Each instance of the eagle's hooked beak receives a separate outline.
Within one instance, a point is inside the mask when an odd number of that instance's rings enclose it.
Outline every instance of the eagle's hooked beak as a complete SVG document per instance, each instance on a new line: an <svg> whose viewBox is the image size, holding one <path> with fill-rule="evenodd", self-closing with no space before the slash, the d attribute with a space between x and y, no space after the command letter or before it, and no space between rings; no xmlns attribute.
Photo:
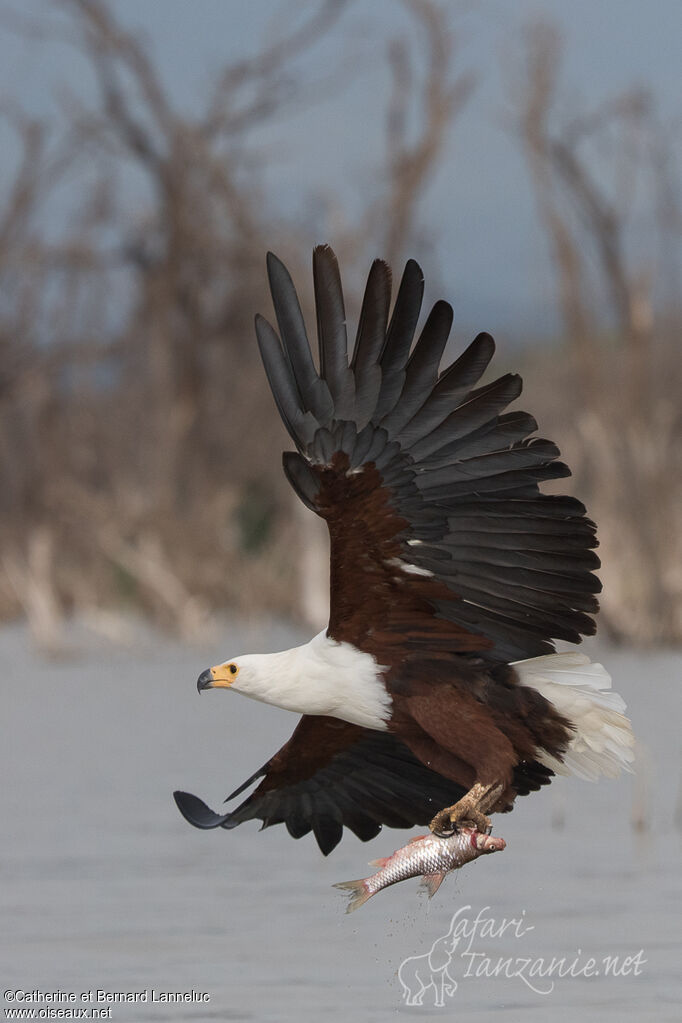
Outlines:
<svg viewBox="0 0 682 1023"><path fill-rule="evenodd" d="M197 682L197 689L199 693L205 689L212 688L214 684L212 669L209 668L203 671L199 676Z"/></svg>
<svg viewBox="0 0 682 1023"><path fill-rule="evenodd" d="M208 668L201 673L197 681L197 687L198 693L205 689L216 688L228 688L234 680L234 676L237 672L230 672L224 664L216 667Z"/></svg>

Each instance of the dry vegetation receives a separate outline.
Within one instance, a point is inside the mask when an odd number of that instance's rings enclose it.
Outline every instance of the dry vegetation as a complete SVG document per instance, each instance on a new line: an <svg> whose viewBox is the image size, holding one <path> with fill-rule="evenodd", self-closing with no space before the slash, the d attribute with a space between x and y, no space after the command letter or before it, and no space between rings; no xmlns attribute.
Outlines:
<svg viewBox="0 0 682 1023"><path fill-rule="evenodd" d="M69 614L105 617L124 608L142 610L163 625L192 636L208 622L209 609L227 606L316 617L323 599L315 581L319 536L299 513L278 467L284 435L264 384L252 333L253 311L268 308L262 263L276 225L258 186L250 130L301 101L296 61L336 26L343 4L328 0L306 22L255 58L225 67L203 109L190 117L176 108L143 41L128 34L116 20L115 6L98 0L60 0L67 40L87 58L97 90L85 105L66 97L63 128L57 133L6 104L4 126L17 134L23 155L0 206L0 502L0 615L6 619L23 611L42 646L58 646L62 620ZM563 124L552 118L557 90L555 39L539 30L529 36L527 80L519 95L518 122L552 249L567 340L560 357L528 359L531 389L546 431L557 436L577 471L578 487L600 524L605 561L605 619L613 635L646 641L679 639L682 634L682 580L680 576L680 425L674 335L679 322L672 296L678 284L673 257L680 222L665 137L649 101L635 93ZM331 240L346 265L380 248L398 265L415 237L417 203L473 82L456 68L456 48L447 15L431 0L412 0L407 5L419 33L392 42L388 55L393 89L386 115L387 169L383 194L352 226L345 222ZM644 189L651 217L648 229L670 255L662 267L648 251L629 251L629 216L642 216L638 198ZM49 230L51 204L76 180L81 191L77 214L55 241ZM293 273L307 274L308 254L298 242L296 224L279 222L276 237L284 238ZM616 175L607 183L591 174L590 147L607 144ZM407 111L417 105L418 132L406 131Z"/></svg>
<svg viewBox="0 0 682 1023"><path fill-rule="evenodd" d="M644 643L677 642L682 638L682 366L677 345L682 321L679 260L682 216L675 163L676 129L660 122L653 96L638 88L588 110L565 109L560 76L561 41L552 27L538 22L528 33L524 84L518 92L517 127L527 158L549 243L564 326L564 347L549 357L536 353L526 373L535 406L558 439L575 474L577 488L600 527L603 590L601 623L615 639Z"/></svg>

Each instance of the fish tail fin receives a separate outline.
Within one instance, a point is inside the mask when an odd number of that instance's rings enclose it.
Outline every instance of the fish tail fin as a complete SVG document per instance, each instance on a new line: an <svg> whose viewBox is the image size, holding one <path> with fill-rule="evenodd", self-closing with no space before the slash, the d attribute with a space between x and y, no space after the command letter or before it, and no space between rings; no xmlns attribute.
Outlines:
<svg viewBox="0 0 682 1023"><path fill-rule="evenodd" d="M349 913L360 907L370 898L373 893L367 888L366 883L367 879L358 879L337 883L332 886L349 892L349 901L346 910Z"/></svg>

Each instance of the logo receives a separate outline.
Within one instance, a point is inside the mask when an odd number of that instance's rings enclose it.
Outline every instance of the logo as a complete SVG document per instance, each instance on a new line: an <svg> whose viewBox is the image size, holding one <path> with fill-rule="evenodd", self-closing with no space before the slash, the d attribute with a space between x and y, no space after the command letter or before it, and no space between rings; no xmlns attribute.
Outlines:
<svg viewBox="0 0 682 1023"><path fill-rule="evenodd" d="M494 977L502 977L511 983L522 984L539 996L551 995L557 983L571 978L640 976L646 963L643 949L629 956L606 955L599 957L587 955L579 948L563 956L544 956L529 950L528 934L536 929L526 921L524 909L519 917L497 920L489 914L491 907L485 906L473 916L471 905L461 907L453 916L447 933L434 941L428 952L407 957L401 964L397 972L406 1006L432 1005L444 1008L446 999L454 999L460 985ZM508 955L510 942L516 954Z"/></svg>

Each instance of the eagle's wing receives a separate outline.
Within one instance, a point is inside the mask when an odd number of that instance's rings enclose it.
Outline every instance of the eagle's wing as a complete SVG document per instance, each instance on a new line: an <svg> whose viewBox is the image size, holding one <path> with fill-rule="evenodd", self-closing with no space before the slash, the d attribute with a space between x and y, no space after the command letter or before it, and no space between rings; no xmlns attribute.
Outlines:
<svg viewBox="0 0 682 1023"><path fill-rule="evenodd" d="M552 442L530 437L538 427L526 412L503 412L521 391L521 377L509 373L482 387L476 387L494 352L492 337L481 333L452 365L438 373L453 317L446 302L436 303L413 347L423 292L423 276L415 261L408 261L390 319L391 276L382 261L374 262L367 283L353 355L348 359L345 312L337 262L330 248L321 246L314 251L313 267L319 349L319 373L314 363L296 291L285 266L270 253L267 266L280 336L260 315L255 322L266 373L280 412L298 451L284 454L284 470L302 501L328 522L331 539L331 598L329 635L389 660L393 651L474 652L497 661L513 661L553 651L553 638L579 642L582 634L592 634L600 584L592 572L597 566L595 527L575 498L540 494L541 481L571 475Z"/></svg>
<svg viewBox="0 0 682 1023"><path fill-rule="evenodd" d="M263 779L243 803L231 812L216 814L197 797L183 792L174 793L178 807L189 822L200 828L232 828L249 819L261 819L264 827L284 822L293 838L299 838L312 830L323 853L328 854L340 841L344 824L365 842L376 836L383 825L405 828L428 823L438 808L459 799L466 790L426 767L391 733L374 731L333 718L304 716L288 741L264 766L227 798L232 799L259 778Z"/></svg>
<svg viewBox="0 0 682 1023"><path fill-rule="evenodd" d="M423 764L393 733L375 731L326 716L303 716L289 740L268 762L227 797L231 801L253 783L262 779L252 793L233 810L217 814L196 796L178 790L174 795L177 805L185 818L196 827L206 829L221 827L230 829L248 820L259 819L264 827L284 823L292 837L299 838L312 831L325 856L341 841L343 826L349 827L363 842L374 838L384 825L403 829L427 824L440 807L454 803L465 794L466 789ZM537 790L551 780L553 771L534 761L521 763L515 770L514 785L519 796Z"/></svg>

